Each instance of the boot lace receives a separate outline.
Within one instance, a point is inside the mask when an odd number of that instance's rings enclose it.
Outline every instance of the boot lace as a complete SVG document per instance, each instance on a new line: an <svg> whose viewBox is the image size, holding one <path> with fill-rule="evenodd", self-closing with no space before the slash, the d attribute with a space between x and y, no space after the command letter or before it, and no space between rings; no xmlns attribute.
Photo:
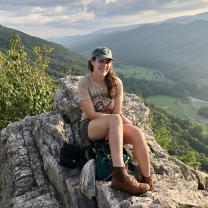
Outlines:
<svg viewBox="0 0 208 208"><path fill-rule="evenodd" d="M126 170L127 174L127 178L126 178L128 182L136 184L138 184L137 180L135 179L131 172L131 170L130 172L127 168Z"/></svg>

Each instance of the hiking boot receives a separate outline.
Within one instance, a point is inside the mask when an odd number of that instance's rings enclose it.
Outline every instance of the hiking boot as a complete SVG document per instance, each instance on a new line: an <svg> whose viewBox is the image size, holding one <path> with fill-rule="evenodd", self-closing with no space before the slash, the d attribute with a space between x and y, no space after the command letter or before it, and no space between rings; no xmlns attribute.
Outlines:
<svg viewBox="0 0 208 208"><path fill-rule="evenodd" d="M152 179L152 176L148 177L146 177L142 175L141 183L145 183L149 185L150 187L150 191L153 192L154 192L154 187Z"/></svg>
<svg viewBox="0 0 208 208"><path fill-rule="evenodd" d="M129 174L126 168L127 167L113 167L113 177L111 183L111 187L114 189L119 191L123 191L129 193L129 194L137 196L150 190L150 186L148 184L144 183L139 183L133 176Z"/></svg>

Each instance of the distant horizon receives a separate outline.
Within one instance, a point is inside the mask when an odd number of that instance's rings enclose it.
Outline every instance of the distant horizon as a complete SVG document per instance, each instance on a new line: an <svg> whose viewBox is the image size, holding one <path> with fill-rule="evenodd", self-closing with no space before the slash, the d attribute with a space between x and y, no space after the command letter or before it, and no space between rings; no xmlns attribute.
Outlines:
<svg viewBox="0 0 208 208"><path fill-rule="evenodd" d="M91 32L86 34L83 34L79 35L81 34L71 35L66 35L58 37L50 37L45 39L60 38L62 38L68 36L74 36L89 35L95 33L99 32L98 31L106 30L110 29L109 30L114 28L129 27L127 26L131 27L129 26L139 25L137 24L128 24L130 25L117 26L102 28ZM159 21L154 22L142 23L140 25L148 24L161 23L165 22L166 21L176 19L188 17L192 17L196 15L203 14L207 13L208 15L208 12L201 12L203 13L198 13L194 15L176 16L178 17L176 17L170 18Z"/></svg>
<svg viewBox="0 0 208 208"><path fill-rule="evenodd" d="M178 1L171 0L167 1L133 0L129 1L117 0L90 0L70 1L62 0L58 1L52 0L47 0L43 1L37 0L26 1L26 0L17 1L13 0L5 1L1 1L0 16L0 25L20 31L27 34L44 39L60 37L90 34L105 28L120 27L138 24L142 24L153 23L184 16L192 16L198 14L203 13L208 11L208 0Z"/></svg>
<svg viewBox="0 0 208 208"><path fill-rule="evenodd" d="M103 28L96 30L86 34L82 34L68 35L53 37L46 37L44 38L36 36L32 34L29 34L23 31L13 28L0 24L1 26L16 30L17 30L26 34L29 35L39 38L46 40L59 38L63 38L69 36L76 36L89 35L95 33L99 32L98 31L111 29L115 28L119 28L137 25L138 24L134 24L119 26L111 27ZM198 15L208 13L208 12L201 12L203 13L198 13L194 15L179 16L172 18L167 19L160 21L154 22L144 23L140 25L147 24L162 23L169 20L181 18L192 17L196 15Z"/></svg>

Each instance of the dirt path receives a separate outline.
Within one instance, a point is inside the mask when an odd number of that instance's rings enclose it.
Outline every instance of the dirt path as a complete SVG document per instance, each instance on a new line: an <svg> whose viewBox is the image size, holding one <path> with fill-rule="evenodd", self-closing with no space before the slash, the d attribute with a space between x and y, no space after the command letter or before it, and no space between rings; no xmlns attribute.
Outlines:
<svg viewBox="0 0 208 208"><path fill-rule="evenodd" d="M196 102L200 102L203 103L208 104L208 102L203 100L201 100L191 97L187 97L193 105L194 107L199 109L201 106L197 105ZM206 121L206 123L207 123L207 122Z"/></svg>
<svg viewBox="0 0 208 208"><path fill-rule="evenodd" d="M187 116L194 122L198 124L204 124L208 123L208 119L202 116L198 115L196 116L200 118L195 119L197 118L193 118L195 117L193 116L197 114L188 114L185 107L179 102L177 104L182 107L183 111L183 113ZM196 99L191 97L192 98L188 97L189 98L191 103L192 103L193 107L198 108L199 108L201 107L196 105L196 101L198 101L203 102L208 104L208 102L206 101Z"/></svg>
<svg viewBox="0 0 208 208"><path fill-rule="evenodd" d="M197 101L208 104L208 101L201 100L191 97L186 97L191 100L194 104L194 106L196 101Z"/></svg>
<svg viewBox="0 0 208 208"><path fill-rule="evenodd" d="M188 116L191 120L198 124L202 124L200 122L196 121L196 119L191 116L191 115L187 113L185 107L182 105L181 104L179 101L177 104L182 107L183 111L184 114Z"/></svg>

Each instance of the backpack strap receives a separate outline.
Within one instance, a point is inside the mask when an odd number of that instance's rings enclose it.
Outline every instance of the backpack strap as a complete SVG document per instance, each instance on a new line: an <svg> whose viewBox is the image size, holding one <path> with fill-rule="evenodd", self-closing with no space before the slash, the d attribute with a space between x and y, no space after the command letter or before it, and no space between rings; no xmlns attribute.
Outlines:
<svg viewBox="0 0 208 208"><path fill-rule="evenodd" d="M86 146L81 149L80 156L80 162L82 169L84 166L89 160L94 159L95 159L96 155L96 152L94 148L94 143L91 144Z"/></svg>

